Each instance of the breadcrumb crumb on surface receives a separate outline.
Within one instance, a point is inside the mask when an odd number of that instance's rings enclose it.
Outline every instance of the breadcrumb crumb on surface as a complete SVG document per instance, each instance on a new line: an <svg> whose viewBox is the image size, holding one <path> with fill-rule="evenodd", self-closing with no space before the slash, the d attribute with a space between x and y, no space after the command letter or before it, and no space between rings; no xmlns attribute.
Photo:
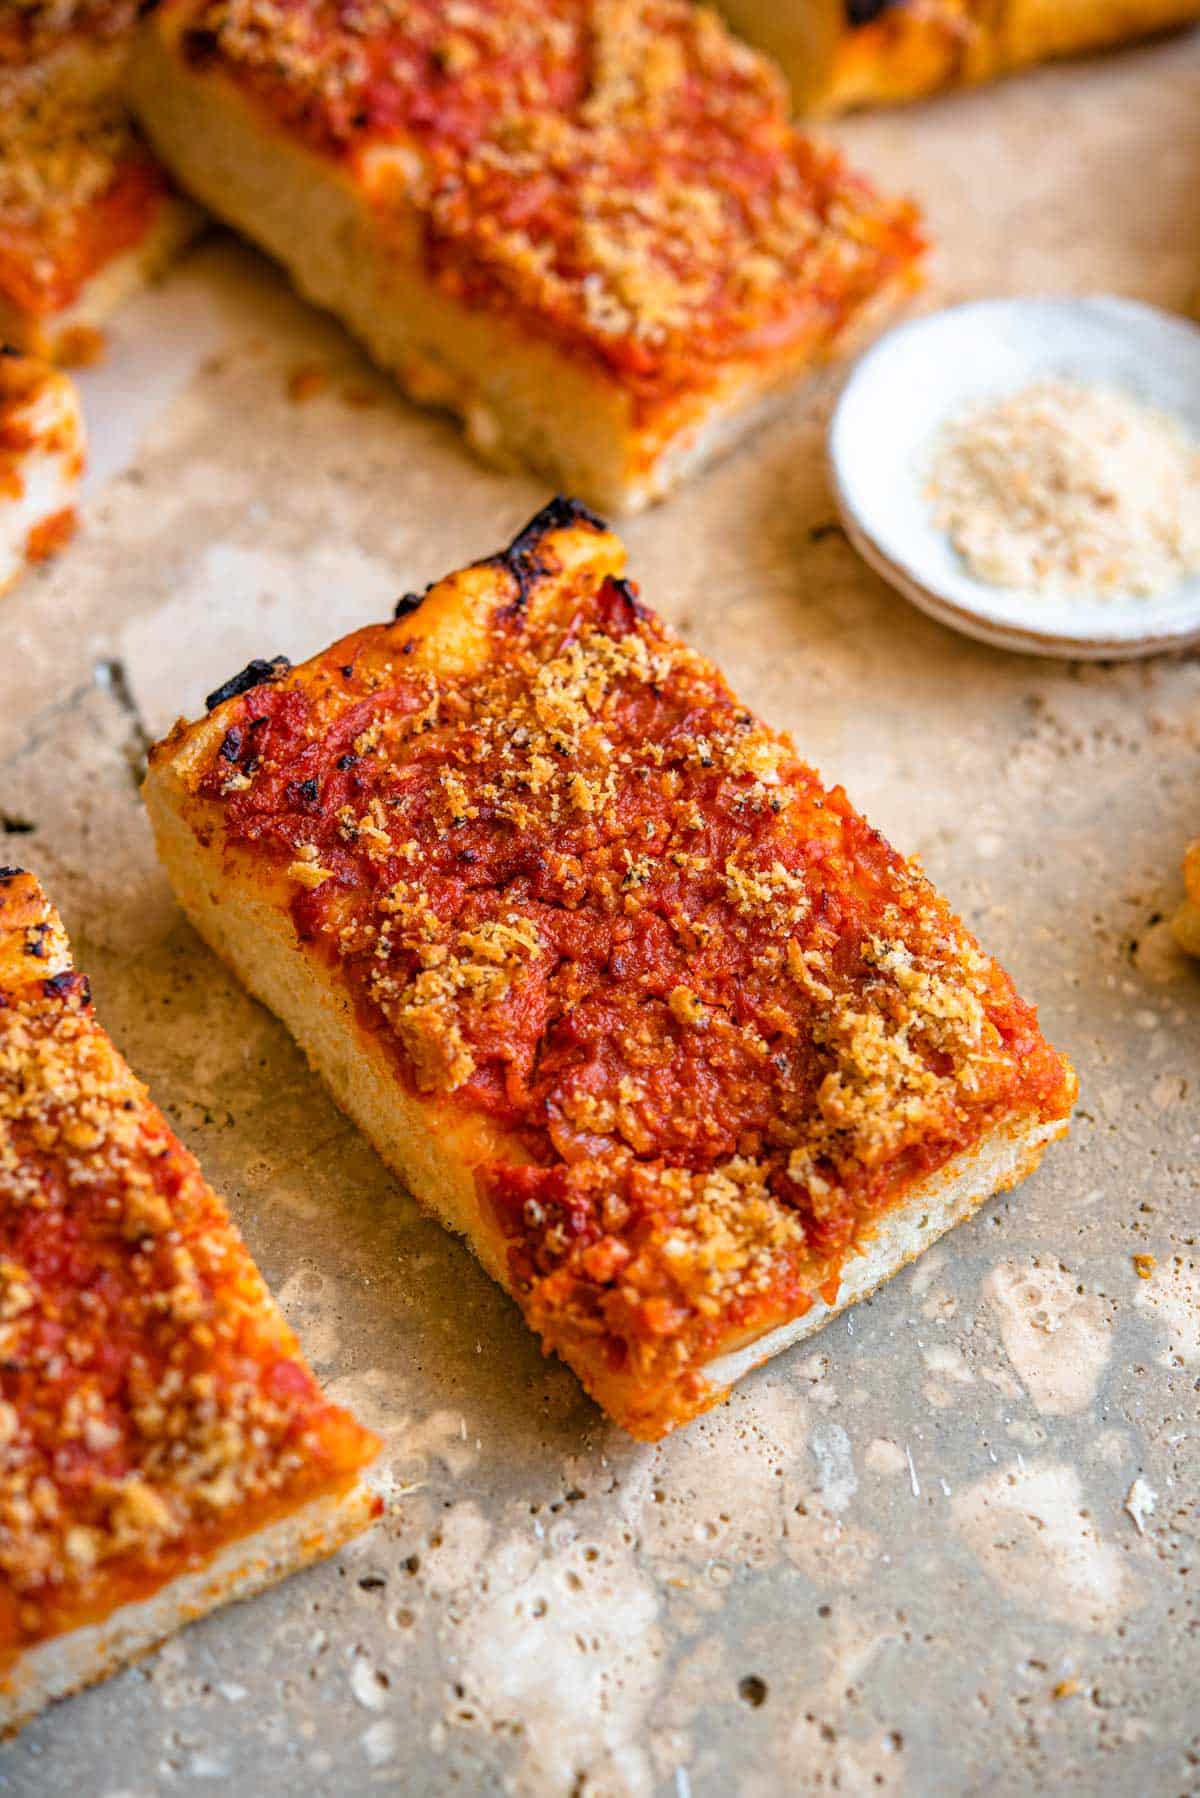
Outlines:
<svg viewBox="0 0 1200 1798"><path fill-rule="evenodd" d="M295 404L304 404L324 392L329 384L329 375L324 363L310 360L297 365L289 373L287 383L288 398Z"/></svg>
<svg viewBox="0 0 1200 1798"><path fill-rule="evenodd" d="M31 563L38 563L49 560L61 551L74 537L78 522L77 515L73 507L64 507L42 520L32 528L26 541L26 559Z"/></svg>
<svg viewBox="0 0 1200 1798"><path fill-rule="evenodd" d="M1132 1520L1139 1535L1146 1535L1146 1521L1153 1515L1157 1505L1158 1494L1140 1474L1132 1483L1126 1496L1123 1507Z"/></svg>
<svg viewBox="0 0 1200 1798"><path fill-rule="evenodd" d="M105 332L93 326L80 324L60 332L55 347L55 360L58 366L65 368L80 369L95 367L103 364L108 352L108 339Z"/></svg>
<svg viewBox="0 0 1200 1798"><path fill-rule="evenodd" d="M1118 390L1060 379L1041 381L1016 394L985 404L948 425L935 446L926 490L937 526L945 532L975 577L995 586L1026 589L1038 595L1109 599L1151 597L1168 592L1200 569L1200 446L1177 419Z"/></svg>
<svg viewBox="0 0 1200 1798"><path fill-rule="evenodd" d="M78 523L71 503L85 463L85 433L77 396L68 378L35 357L7 354L0 358L0 593L18 578L24 566L44 561L58 553L71 539Z"/></svg>

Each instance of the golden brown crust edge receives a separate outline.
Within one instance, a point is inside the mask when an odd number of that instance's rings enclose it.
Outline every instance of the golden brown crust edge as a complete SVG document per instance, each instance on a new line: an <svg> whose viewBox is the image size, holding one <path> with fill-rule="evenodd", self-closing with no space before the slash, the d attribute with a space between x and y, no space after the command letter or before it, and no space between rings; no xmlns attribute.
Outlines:
<svg viewBox="0 0 1200 1798"><path fill-rule="evenodd" d="M1200 18L1199 0L1030 0L1012 0L998 8L947 0L912 8L901 2L883 7L875 20L855 26L847 23L844 0L722 0L722 9L738 31L780 61L800 113L812 116L831 116L851 109L910 102L942 92L978 85L1044 61L1095 51L1185 25Z"/></svg>

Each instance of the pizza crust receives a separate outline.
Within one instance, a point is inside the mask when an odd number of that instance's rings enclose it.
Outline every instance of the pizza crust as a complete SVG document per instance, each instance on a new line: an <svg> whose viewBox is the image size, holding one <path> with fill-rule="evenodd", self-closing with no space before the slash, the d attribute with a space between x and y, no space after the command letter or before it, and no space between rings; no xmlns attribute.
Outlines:
<svg viewBox="0 0 1200 1798"><path fill-rule="evenodd" d="M15 1666L0 1676L0 1740L13 1735L49 1704L95 1684L151 1652L173 1633L229 1602L249 1598L317 1560L328 1556L370 1524L378 1513L380 1500L362 1483L341 1494L320 1496L297 1512L227 1546L204 1567L178 1577L143 1601L127 1604L102 1621L53 1638L26 1652Z"/></svg>
<svg viewBox="0 0 1200 1798"><path fill-rule="evenodd" d="M848 24L845 0L720 0L721 8L736 30L780 62L799 112L824 117L853 108L909 101L944 90L975 85L1045 60L1093 51L1200 19L1200 0L1011 0L1001 7L979 5L976 0L938 0L915 6L904 0L885 0L869 23Z"/></svg>

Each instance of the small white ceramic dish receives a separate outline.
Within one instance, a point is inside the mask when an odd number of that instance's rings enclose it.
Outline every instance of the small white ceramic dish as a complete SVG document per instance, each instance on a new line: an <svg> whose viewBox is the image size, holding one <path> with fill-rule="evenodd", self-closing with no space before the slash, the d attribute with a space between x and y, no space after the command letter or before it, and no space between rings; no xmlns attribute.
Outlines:
<svg viewBox="0 0 1200 1798"><path fill-rule="evenodd" d="M890 332L861 358L841 395L829 429L828 456L835 495L849 539L867 562L917 606L949 626L997 647L1042 655L1086 659L1123 659L1144 656L1200 642L1200 576L1157 598L1052 598L975 580L944 534L935 526L925 491L933 448L940 429L981 403L1017 392L1040 379L1056 377L1119 388L1176 417L1200 441L1200 327L1147 305L1108 296L992 300L966 304L915 320Z"/></svg>

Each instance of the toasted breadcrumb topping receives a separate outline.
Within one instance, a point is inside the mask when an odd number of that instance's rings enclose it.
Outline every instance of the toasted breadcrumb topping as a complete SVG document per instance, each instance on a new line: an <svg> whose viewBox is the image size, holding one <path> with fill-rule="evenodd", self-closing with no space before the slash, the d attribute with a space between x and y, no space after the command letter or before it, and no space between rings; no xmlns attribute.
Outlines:
<svg viewBox="0 0 1200 1798"><path fill-rule="evenodd" d="M29 876L0 875L0 1665L19 1648L141 1597L237 1536L347 1481L373 1453L373 1438L324 1399L223 1208L94 1018L85 979L74 970L62 925Z"/></svg>
<svg viewBox="0 0 1200 1798"><path fill-rule="evenodd" d="M52 64L7 80L0 76L0 216L8 223L52 231L62 228L63 218L100 197L113 182L115 168L135 140L122 104L116 93L94 93L89 82L74 81L75 64L65 71Z"/></svg>
<svg viewBox="0 0 1200 1798"><path fill-rule="evenodd" d="M523 325L604 365L647 404L711 380L712 364L823 347L882 285L910 270L922 249L913 210L881 200L828 149L817 148L792 130L783 84L771 64L735 41L709 10L677 0L252 0L182 0L183 52L201 70L221 69L258 97L278 121L320 153L352 160L376 201L381 230L393 229L399 252L411 255L412 213L419 215L428 272L449 298L518 315Z"/></svg>
<svg viewBox="0 0 1200 1798"><path fill-rule="evenodd" d="M221 806L229 842L283 879L298 935L329 957L355 997L363 1024L392 1046L399 1077L445 1104L486 1116L508 1131L528 1165L487 1164L476 1171L481 1193L511 1241L511 1279L528 1313L552 1341L597 1336L621 1365L685 1368L733 1330L804 1310L883 1211L917 1181L1010 1116L1063 1115L1071 1099L1070 1071L1039 1035L1035 1015L923 878L731 694L716 670L641 605L631 584L591 569L559 579L551 535L490 570L496 596L486 651L468 671L438 657L438 638L407 638L408 619L339 644L316 663L229 703L222 741L194 773L200 797ZM297 843L310 843L328 877L315 889L294 877ZM250 787L227 793L231 745Z"/></svg>

